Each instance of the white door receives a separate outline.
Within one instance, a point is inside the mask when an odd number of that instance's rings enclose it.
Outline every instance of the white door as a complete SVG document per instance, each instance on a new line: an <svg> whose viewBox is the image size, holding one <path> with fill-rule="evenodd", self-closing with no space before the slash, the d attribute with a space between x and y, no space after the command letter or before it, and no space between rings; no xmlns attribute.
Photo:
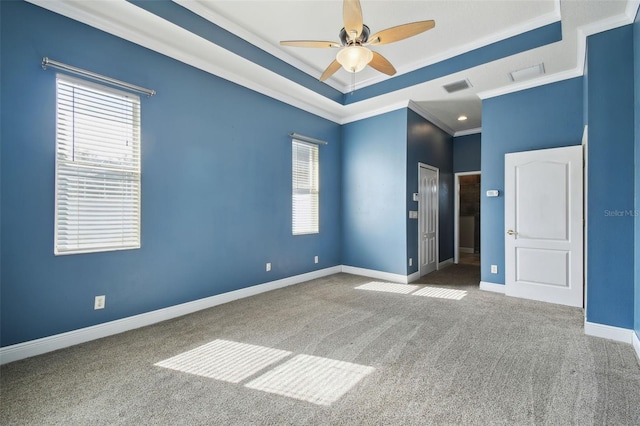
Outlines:
<svg viewBox="0 0 640 426"><path fill-rule="evenodd" d="M583 306L583 159L581 146L505 154L505 257L506 295L579 307Z"/></svg>
<svg viewBox="0 0 640 426"><path fill-rule="evenodd" d="M438 195L439 173L439 169L421 164L419 166L419 237L420 277L436 270L438 263Z"/></svg>

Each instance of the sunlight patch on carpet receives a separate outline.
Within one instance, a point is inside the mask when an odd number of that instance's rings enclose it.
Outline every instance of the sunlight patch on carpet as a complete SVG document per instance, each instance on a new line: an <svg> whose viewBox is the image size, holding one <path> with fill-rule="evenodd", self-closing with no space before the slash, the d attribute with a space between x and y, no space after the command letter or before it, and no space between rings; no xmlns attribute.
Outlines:
<svg viewBox="0 0 640 426"><path fill-rule="evenodd" d="M371 282L355 287L355 289L375 291L397 293L404 294L408 294L418 289L420 287L415 285L402 284L383 282Z"/></svg>
<svg viewBox="0 0 640 426"><path fill-rule="evenodd" d="M303 354L297 356L278 366L272 370L246 384L246 387L310 402L315 404L327 406L336 401L367 375L376 370L372 367Z"/></svg>
<svg viewBox="0 0 640 426"><path fill-rule="evenodd" d="M467 295L467 291L451 289L431 287L426 287L411 294L417 296L422 296L447 299L460 300Z"/></svg>
<svg viewBox="0 0 640 426"><path fill-rule="evenodd" d="M201 376L233 383L238 383L274 363L290 355L292 352L260 346L218 339L199 347L155 364L157 366Z"/></svg>

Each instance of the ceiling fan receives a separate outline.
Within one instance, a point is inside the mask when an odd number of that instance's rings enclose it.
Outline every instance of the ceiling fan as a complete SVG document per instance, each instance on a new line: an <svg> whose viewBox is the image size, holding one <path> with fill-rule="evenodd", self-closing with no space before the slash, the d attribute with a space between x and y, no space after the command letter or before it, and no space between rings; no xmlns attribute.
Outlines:
<svg viewBox="0 0 640 426"><path fill-rule="evenodd" d="M368 65L377 70L388 75L394 75L396 71L392 64L385 58L377 52L371 50L366 46L373 46L387 44L408 38L426 31L435 27L435 20L420 21L401 25L380 31L370 36L369 27L363 23L362 9L359 0L344 0L343 7L343 15L344 25L339 34L340 42L305 40L297 40L281 41L280 44L284 46L315 48L340 48L334 61L328 66L320 77L320 81L325 81L342 67L349 72L354 73L361 71Z"/></svg>

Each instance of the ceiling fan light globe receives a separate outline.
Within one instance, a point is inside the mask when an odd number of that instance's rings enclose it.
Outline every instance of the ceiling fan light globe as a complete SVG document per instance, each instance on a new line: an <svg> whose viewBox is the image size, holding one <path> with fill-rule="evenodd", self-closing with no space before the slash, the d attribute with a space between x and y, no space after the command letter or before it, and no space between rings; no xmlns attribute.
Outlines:
<svg viewBox="0 0 640 426"><path fill-rule="evenodd" d="M335 59L341 64L346 71L354 73L361 71L369 64L373 57L371 50L361 46L354 45L345 47L338 52Z"/></svg>

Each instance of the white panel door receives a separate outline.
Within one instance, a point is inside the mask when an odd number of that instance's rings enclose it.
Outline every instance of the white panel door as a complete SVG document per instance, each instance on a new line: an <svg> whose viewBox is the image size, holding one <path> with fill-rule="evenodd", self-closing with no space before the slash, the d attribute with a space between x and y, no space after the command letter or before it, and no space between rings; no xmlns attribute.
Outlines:
<svg viewBox="0 0 640 426"><path fill-rule="evenodd" d="M583 305L583 173L582 146L571 147L505 154L505 257L506 295L579 307Z"/></svg>
<svg viewBox="0 0 640 426"><path fill-rule="evenodd" d="M433 167L419 164L419 254L420 260L419 265L420 277L436 270L438 265L438 195L439 173L438 169Z"/></svg>

